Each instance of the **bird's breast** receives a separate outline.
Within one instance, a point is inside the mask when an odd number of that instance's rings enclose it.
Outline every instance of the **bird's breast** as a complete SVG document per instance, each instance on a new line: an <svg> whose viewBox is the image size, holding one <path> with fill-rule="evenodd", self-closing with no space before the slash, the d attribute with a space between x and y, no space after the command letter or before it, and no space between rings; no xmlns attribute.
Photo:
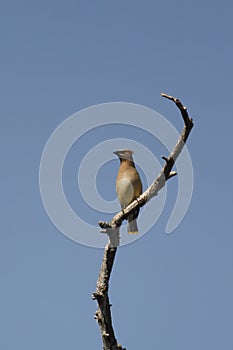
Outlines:
<svg viewBox="0 0 233 350"><path fill-rule="evenodd" d="M118 179L116 186L116 190L118 197L119 200L122 206L125 207L131 202L132 202L135 197L134 192L134 187L132 183L127 178L123 178L119 180Z"/></svg>

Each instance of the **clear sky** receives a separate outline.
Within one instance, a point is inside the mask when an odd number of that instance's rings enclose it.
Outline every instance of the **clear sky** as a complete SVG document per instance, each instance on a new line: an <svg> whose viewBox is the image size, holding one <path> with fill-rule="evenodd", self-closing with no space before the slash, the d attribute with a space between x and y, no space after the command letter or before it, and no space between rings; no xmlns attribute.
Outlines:
<svg viewBox="0 0 233 350"><path fill-rule="evenodd" d="M230 1L121 1L13 1L1 1L0 20L1 56L1 181L0 292L0 348L5 350L102 349L98 326L93 317L97 305L90 297L95 288L103 251L78 244L65 237L51 222L42 204L39 187L39 166L43 149L52 132L70 115L87 107L105 102L119 101L139 104L157 110L180 131L182 123L179 113L170 101L164 100L159 94L165 92L181 99L193 117L195 125L188 144L194 171L194 189L191 203L185 218L172 234L165 234L165 228L173 207L177 191L177 178L168 182L165 208L158 221L148 233L134 243L121 247L117 254L110 287L114 327L118 341L128 349L190 350L203 349L233 349L232 327L233 319L232 189L231 176L233 169L231 159L233 118L232 114L233 6ZM89 148L107 139L104 130L97 131L73 146L64 165L64 187L75 211L82 211L82 217L94 224L106 216L77 203L82 203L77 188L77 163ZM106 200L113 200L115 195L114 182L118 164L117 158L100 171L97 177L98 190ZM134 138L127 128L115 129L114 137ZM143 133L135 133L135 140L147 146L150 141ZM159 159L162 149L155 139L154 155Z"/></svg>

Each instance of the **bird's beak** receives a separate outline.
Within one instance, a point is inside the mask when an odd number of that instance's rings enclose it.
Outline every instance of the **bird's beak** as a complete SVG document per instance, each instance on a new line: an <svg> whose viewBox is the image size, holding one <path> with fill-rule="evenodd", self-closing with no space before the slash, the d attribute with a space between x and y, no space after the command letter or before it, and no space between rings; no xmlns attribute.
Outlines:
<svg viewBox="0 0 233 350"><path fill-rule="evenodd" d="M113 154L117 155L118 157L119 155L119 151L114 151Z"/></svg>

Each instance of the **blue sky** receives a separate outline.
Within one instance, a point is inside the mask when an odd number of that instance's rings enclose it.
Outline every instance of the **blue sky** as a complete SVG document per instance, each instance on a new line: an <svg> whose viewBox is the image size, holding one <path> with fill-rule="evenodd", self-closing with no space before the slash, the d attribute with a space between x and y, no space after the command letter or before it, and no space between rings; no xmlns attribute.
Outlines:
<svg viewBox="0 0 233 350"><path fill-rule="evenodd" d="M200 349L232 349L233 284L232 279L233 256L232 251L232 185L230 179L232 168L230 157L232 149L232 63L233 57L232 34L233 30L231 1L120 1L116 2L104 1L43 1L37 2L21 1L1 2L1 40L1 137L2 147L1 188L2 208L0 254L1 285L0 294L0 325L2 332L0 343L1 349L101 349L101 341L98 327L93 318L97 304L91 300L102 258L102 250L82 246L64 237L49 220L41 201L38 177L41 154L50 135L68 116L86 107L105 102L119 101L140 104L159 111L179 130L183 127L179 114L171 102L160 98L160 91L180 98L193 116L195 125L188 144L194 170L194 190L191 205L183 221L171 235L165 235L165 227L173 206L177 190L177 179L171 180L167 188L167 199L164 210L157 224L145 235L134 243L119 249L112 276L110 290L114 325L118 341L128 349L144 348L165 350ZM100 172L98 188L105 198L112 198L115 173L119 164L116 159L105 171L109 171L109 182L102 181ZM74 193L71 199L75 205L75 193L68 187L74 184L72 162L81 146L74 145L67 160L66 177L67 194ZM105 218L88 210L82 214L94 222ZM104 133L98 131L91 139L99 143ZM154 152L158 158L162 150L157 142ZM137 140L148 142L147 138L142 134L137 136ZM82 144L83 150L87 146L84 139Z"/></svg>

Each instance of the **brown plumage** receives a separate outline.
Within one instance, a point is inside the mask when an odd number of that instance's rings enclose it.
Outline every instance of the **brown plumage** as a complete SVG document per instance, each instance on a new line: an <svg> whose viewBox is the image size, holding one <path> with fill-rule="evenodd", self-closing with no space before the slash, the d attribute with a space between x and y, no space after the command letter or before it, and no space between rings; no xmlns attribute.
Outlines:
<svg viewBox="0 0 233 350"><path fill-rule="evenodd" d="M138 197L142 194L142 184L138 173L135 167L132 155L133 154L132 150L124 149L118 151L112 152L117 155L120 160L120 165L117 176L116 181L116 190L118 198L122 208L123 209ZM128 217L128 233L138 233L137 221L136 220L139 213L139 209L134 212Z"/></svg>

